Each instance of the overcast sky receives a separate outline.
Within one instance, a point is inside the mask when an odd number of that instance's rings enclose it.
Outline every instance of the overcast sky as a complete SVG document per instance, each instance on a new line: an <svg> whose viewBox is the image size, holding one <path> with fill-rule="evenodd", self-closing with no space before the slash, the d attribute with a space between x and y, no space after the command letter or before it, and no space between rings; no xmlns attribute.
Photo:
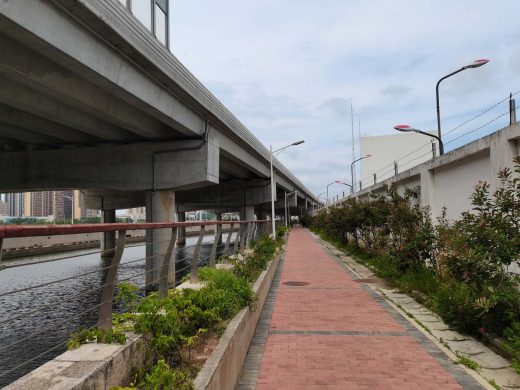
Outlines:
<svg viewBox="0 0 520 390"><path fill-rule="evenodd" d="M441 111L443 128L446 132L520 89L520 0L462 0L454 1L390 0L344 1L324 0L220 0L172 1L170 5L171 19L171 50L249 130L266 145L281 146L305 138L305 144L286 150L279 158L315 195L324 191L327 183L337 179L347 180L352 155L350 106L349 99L353 99L356 136L360 122L362 135L392 134L394 124L407 123L424 130L436 129L435 104L435 84L440 77L478 58L489 58L491 62L481 68L467 70L443 82L441 89ZM447 135L444 142L475 129L508 110L507 100L485 114ZM504 126L509 121L506 115L486 126L447 145L448 150Z"/></svg>

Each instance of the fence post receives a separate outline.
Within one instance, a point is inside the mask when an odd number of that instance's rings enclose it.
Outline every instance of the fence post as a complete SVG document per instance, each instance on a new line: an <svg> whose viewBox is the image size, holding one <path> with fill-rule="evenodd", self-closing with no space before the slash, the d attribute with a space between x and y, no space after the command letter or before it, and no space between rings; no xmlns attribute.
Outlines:
<svg viewBox="0 0 520 390"><path fill-rule="evenodd" d="M0 265L2 261L3 243L3 239L4 238L0 237Z"/></svg>
<svg viewBox="0 0 520 390"><path fill-rule="evenodd" d="M398 165L397 161L394 161L394 175L397 176L398 174Z"/></svg>
<svg viewBox="0 0 520 390"><path fill-rule="evenodd" d="M229 256L229 252L230 242L234 227L234 223L231 223L225 245L224 250L224 256Z"/></svg>
<svg viewBox="0 0 520 390"><path fill-rule="evenodd" d="M241 250L244 249L246 242L247 237L248 229L249 222L245 224L241 224L241 228L240 247L239 247Z"/></svg>
<svg viewBox="0 0 520 390"><path fill-rule="evenodd" d="M213 268L215 267L216 259L216 255L217 247L221 239L222 233L222 226L221 224L217 224L215 230L215 236L210 255L210 258L209 267Z"/></svg>
<svg viewBox="0 0 520 390"><path fill-rule="evenodd" d="M435 159L437 155L436 144L435 142L432 142L432 151L433 159Z"/></svg>
<svg viewBox="0 0 520 390"><path fill-rule="evenodd" d="M197 273L199 260L200 250L202 243L205 231L205 225L201 225L198 240L195 248L193 254L191 272L190 278L192 283L198 282L198 278Z"/></svg>
<svg viewBox="0 0 520 390"><path fill-rule="evenodd" d="M242 235L241 230L241 225L240 223L237 231L235 240L233 248L233 254L236 254L238 250L238 245Z"/></svg>
<svg viewBox="0 0 520 390"><path fill-rule="evenodd" d="M359 189L362 190L362 182L360 179L359 184Z"/></svg>
<svg viewBox="0 0 520 390"><path fill-rule="evenodd" d="M512 94L510 94L509 107L510 105L510 125L512 125L516 123L516 106L515 99L512 99Z"/></svg>
<svg viewBox="0 0 520 390"><path fill-rule="evenodd" d="M118 237L116 243L115 252L111 260L111 263L105 278L104 286L101 297L101 301L98 320L98 326L100 330L107 331L111 329L112 323L112 317L113 297L117 273L124 250L126 237L126 230L120 230L118 233Z"/></svg>
<svg viewBox="0 0 520 390"><path fill-rule="evenodd" d="M373 175L374 185L377 183L377 177L375 172Z"/></svg>
<svg viewBox="0 0 520 390"><path fill-rule="evenodd" d="M251 242L253 238L254 230L254 222L248 222L247 226L246 243L246 248L249 249L250 249Z"/></svg>
<svg viewBox="0 0 520 390"><path fill-rule="evenodd" d="M177 234L178 230L177 227L173 227L172 229L170 241L162 263L160 274L160 278L159 282L158 293L159 298L165 298L167 295L169 280L169 275L171 258L174 251L175 246L177 239ZM175 273L173 277L175 278ZM175 284L175 280L173 281Z"/></svg>

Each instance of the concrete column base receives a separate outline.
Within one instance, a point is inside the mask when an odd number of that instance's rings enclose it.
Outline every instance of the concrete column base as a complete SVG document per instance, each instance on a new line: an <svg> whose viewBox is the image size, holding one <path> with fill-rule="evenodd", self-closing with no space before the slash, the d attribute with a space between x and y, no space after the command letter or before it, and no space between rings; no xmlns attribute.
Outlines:
<svg viewBox="0 0 520 390"><path fill-rule="evenodd" d="M147 290L156 290L158 286L160 270L171 236L171 229L148 229L146 232L146 276L145 281ZM175 222L175 192L170 190L157 190L155 191L148 191L146 195L146 218L147 222ZM172 255L169 272L168 283L175 283L175 259Z"/></svg>
<svg viewBox="0 0 520 390"><path fill-rule="evenodd" d="M115 231L111 232L106 232L102 233L101 242L101 254L100 254L102 258L110 258L114 256L115 250L116 236L116 232ZM101 217L101 223L116 223L116 209L110 209L108 210L102 210Z"/></svg>
<svg viewBox="0 0 520 390"><path fill-rule="evenodd" d="M182 227L177 229L179 230L178 231L176 245L181 246L187 245L186 244L186 228ZM177 222L185 222L186 220L186 213L184 212L177 212Z"/></svg>

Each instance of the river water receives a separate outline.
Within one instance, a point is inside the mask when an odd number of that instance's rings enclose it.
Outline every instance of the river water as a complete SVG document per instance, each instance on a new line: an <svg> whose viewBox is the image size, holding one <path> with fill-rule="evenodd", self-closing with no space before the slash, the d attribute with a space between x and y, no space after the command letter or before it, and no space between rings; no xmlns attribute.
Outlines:
<svg viewBox="0 0 520 390"><path fill-rule="evenodd" d="M74 277L65 281L0 297L0 388L8 384L65 351L70 333L84 327L90 327L97 323L100 298L106 270L109 263L92 250L79 251L20 259L17 263L41 261L65 257L73 257L67 259L4 269L0 273L0 294L65 278ZM118 279L131 282L141 287L145 286L145 244L126 246L118 273ZM191 257L197 237L188 238L185 247L178 247L176 254L176 270L183 270L176 275L178 281L190 271ZM201 265L208 263L213 236L206 236L200 254ZM12 372L8 371L32 359L33 360ZM13 318L36 311L19 319ZM83 276L73 277L89 272L93 272ZM223 251L223 244L217 250ZM222 239L226 240L227 234Z"/></svg>

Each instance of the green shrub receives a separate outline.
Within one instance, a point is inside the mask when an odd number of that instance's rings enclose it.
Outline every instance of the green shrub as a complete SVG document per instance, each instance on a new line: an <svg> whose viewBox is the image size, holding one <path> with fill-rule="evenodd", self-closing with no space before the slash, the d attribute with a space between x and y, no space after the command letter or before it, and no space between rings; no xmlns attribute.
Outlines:
<svg viewBox="0 0 520 390"><path fill-rule="evenodd" d="M514 263L519 265L520 241L520 156L514 159L516 176L507 168L498 174L500 186L494 193L490 193L490 186L486 183L477 184L471 197L472 210L461 214L459 219L451 223L446 219L446 209L442 213L434 227L431 221L429 210L418 206L419 192L417 188L407 189L403 193L392 186L383 193L375 194L360 200L351 198L339 205L306 217L305 224L328 240L354 254L378 275L387 279L401 289L416 293L449 323L462 331L474 334L491 333L507 336L509 348L520 350L515 333L520 331L515 324L520 323L520 300L518 296L518 277L507 272L508 267Z"/></svg>
<svg viewBox="0 0 520 390"><path fill-rule="evenodd" d="M144 390L174 389L179 390L194 390L193 379L189 372L185 370L172 369L164 360L159 360L146 375L144 380L139 384L138 388Z"/></svg>
<svg viewBox="0 0 520 390"><path fill-rule="evenodd" d="M474 305L475 296L473 291L467 284L452 281L450 282L441 284L437 292L431 298L434 310L448 323L460 331L467 333L474 333L480 326L480 322L477 316L478 310Z"/></svg>
<svg viewBox="0 0 520 390"><path fill-rule="evenodd" d="M230 261L234 264L233 274L250 282L254 282L272 259L274 254L275 254L278 243L267 237L265 237L253 243L254 254L242 260L235 259Z"/></svg>

